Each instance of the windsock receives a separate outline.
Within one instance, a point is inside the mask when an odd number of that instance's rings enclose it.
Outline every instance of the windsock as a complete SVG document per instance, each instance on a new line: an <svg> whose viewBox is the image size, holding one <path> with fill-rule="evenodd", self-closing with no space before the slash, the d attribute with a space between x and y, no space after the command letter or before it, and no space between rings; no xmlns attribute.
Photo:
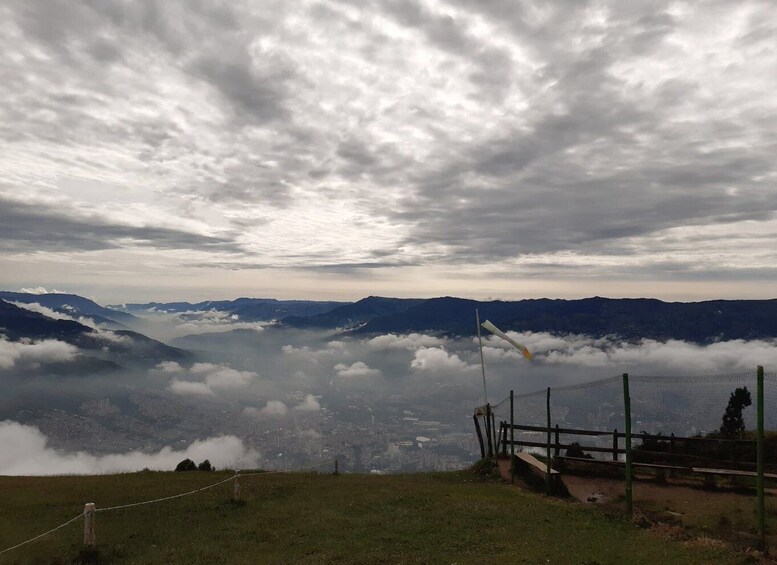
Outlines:
<svg viewBox="0 0 777 565"><path fill-rule="evenodd" d="M505 340L510 343L518 349L526 358L530 360L532 359L532 355L526 347L512 339L503 332L492 323L488 320L487 320L481 324L482 327L490 332L495 335Z"/></svg>

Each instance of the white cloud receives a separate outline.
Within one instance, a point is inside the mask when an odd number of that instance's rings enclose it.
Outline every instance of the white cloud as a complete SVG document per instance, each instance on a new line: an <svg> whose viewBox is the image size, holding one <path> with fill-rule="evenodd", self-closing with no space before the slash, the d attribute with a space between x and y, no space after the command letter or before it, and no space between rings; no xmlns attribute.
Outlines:
<svg viewBox="0 0 777 565"><path fill-rule="evenodd" d="M361 361L357 361L349 365L345 363L338 363L334 368L338 377L346 378L381 377L381 370L370 368L367 364Z"/></svg>
<svg viewBox="0 0 777 565"><path fill-rule="evenodd" d="M238 314L214 310L206 311L189 311L174 315L175 322L171 330L171 337L181 337L187 335L197 335L207 333L221 333L241 329L249 329L258 332L264 331L265 322L241 322Z"/></svg>
<svg viewBox="0 0 777 565"><path fill-rule="evenodd" d="M251 417L282 417L286 415L289 409L284 402L277 400L269 400L263 408L259 409L252 407L247 407L242 410L243 415Z"/></svg>
<svg viewBox="0 0 777 565"><path fill-rule="evenodd" d="M93 319L82 316L73 316L59 312L38 303L10 302L16 306L37 313L56 320L62 320L75 321L95 331L94 336L100 339L114 343L119 343L128 344L133 341L127 336L122 336L104 328L95 323ZM65 306L66 309L72 309L72 307Z"/></svg>
<svg viewBox="0 0 777 565"><path fill-rule="evenodd" d="M270 400L260 411L261 414L267 416L285 416L288 411L288 407L282 401L274 400Z"/></svg>
<svg viewBox="0 0 777 565"><path fill-rule="evenodd" d="M165 361L157 364L155 367L156 370L163 373L180 373L184 370L178 362L172 361Z"/></svg>
<svg viewBox="0 0 777 565"><path fill-rule="evenodd" d="M178 451L166 446L156 453L147 453L136 451L120 454L102 455L98 456L84 452L64 452L48 447L48 439L38 428L7 420L0 422L0 475L100 474L137 471L147 468L154 470L173 470L178 462L186 458L199 462L207 458L215 467L255 467L259 458L255 450L247 448L239 438L229 435L194 441L185 449Z"/></svg>
<svg viewBox="0 0 777 565"><path fill-rule="evenodd" d="M0 368L8 369L14 367L17 363L66 362L74 360L78 354L78 348L65 342L54 340L44 340L40 341L24 340L14 342L10 341L4 336L0 335Z"/></svg>
<svg viewBox="0 0 777 565"><path fill-rule="evenodd" d="M305 412L317 412L321 410L321 406L317 399L311 394L307 394L304 399L301 403L294 407L295 410Z"/></svg>
<svg viewBox="0 0 777 565"><path fill-rule="evenodd" d="M398 335L391 333L375 337L366 341L367 346L376 349L406 349L410 350L417 349L421 347L434 347L443 345L446 341L441 338L417 333L412 333L405 335Z"/></svg>
<svg viewBox="0 0 777 565"><path fill-rule="evenodd" d="M170 381L169 390L177 394L186 395L190 395L213 396L215 393L205 383L192 381L186 381L175 378Z"/></svg>
<svg viewBox="0 0 777 565"><path fill-rule="evenodd" d="M437 372L446 371L465 371L472 368L456 354L451 354L440 347L429 348L423 347L416 351L413 359L410 364L411 368L416 370Z"/></svg>
<svg viewBox="0 0 777 565"><path fill-rule="evenodd" d="M162 374L181 374L189 378L185 380L177 378L172 379L169 388L173 393L184 394L213 395L218 391L240 389L249 385L254 378L258 376L256 372L235 370L225 364L201 363L194 363L188 370L184 370L177 362L161 362L155 367L155 371Z"/></svg>
<svg viewBox="0 0 777 565"><path fill-rule="evenodd" d="M41 294L66 294L66 291L62 291L57 289L53 289L49 290L41 286L31 288L22 288L17 292L40 295Z"/></svg>

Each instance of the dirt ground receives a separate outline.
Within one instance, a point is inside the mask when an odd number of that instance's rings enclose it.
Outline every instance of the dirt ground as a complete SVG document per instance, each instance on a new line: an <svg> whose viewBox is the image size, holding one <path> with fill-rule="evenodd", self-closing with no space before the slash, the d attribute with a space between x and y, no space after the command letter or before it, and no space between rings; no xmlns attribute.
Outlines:
<svg viewBox="0 0 777 565"><path fill-rule="evenodd" d="M648 525L667 529L679 535L720 539L742 548L757 546L757 514L755 493L750 490L735 487L727 480L718 480L716 490L705 490L700 482L668 478L665 483L659 483L649 475L636 474L633 483L633 499L635 514ZM561 479L572 497L585 504L599 505L605 511L625 512L625 483L624 479L586 475L562 473ZM767 489L766 498L767 545L777 549L777 489ZM510 463L508 459L498 461L500 473L505 480L510 481ZM516 487L529 488L523 480L516 480Z"/></svg>

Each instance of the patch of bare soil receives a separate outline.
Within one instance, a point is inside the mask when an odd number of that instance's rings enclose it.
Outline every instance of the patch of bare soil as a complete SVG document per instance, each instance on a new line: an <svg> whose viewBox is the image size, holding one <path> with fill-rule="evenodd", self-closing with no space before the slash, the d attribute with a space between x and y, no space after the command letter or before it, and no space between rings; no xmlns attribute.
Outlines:
<svg viewBox="0 0 777 565"><path fill-rule="evenodd" d="M719 489L707 490L688 482L670 479L666 482L660 483L645 477L637 477L633 484L633 501L638 523L654 529L657 533L670 532L673 537L687 538L689 543L697 543L693 540L723 540L746 551L758 545L756 503L755 493L728 488L727 484L721 483ZM625 480L618 478L563 473L561 478L571 496L585 504L601 505L603 509L625 512ZM768 489L766 498L767 520L767 546L777 549L777 492ZM510 461L506 459L499 461L499 472L508 483L510 479ZM767 557L761 555L762 563L775 563ZM520 480L520 486L526 485Z"/></svg>

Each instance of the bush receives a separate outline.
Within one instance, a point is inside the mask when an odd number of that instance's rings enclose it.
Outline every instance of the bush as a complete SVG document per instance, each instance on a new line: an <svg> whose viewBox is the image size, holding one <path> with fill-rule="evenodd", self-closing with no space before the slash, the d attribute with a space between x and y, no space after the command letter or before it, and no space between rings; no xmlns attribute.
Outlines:
<svg viewBox="0 0 777 565"><path fill-rule="evenodd" d="M187 458L180 462L175 469L176 472L192 471L196 471L197 467L195 463L191 460Z"/></svg>

